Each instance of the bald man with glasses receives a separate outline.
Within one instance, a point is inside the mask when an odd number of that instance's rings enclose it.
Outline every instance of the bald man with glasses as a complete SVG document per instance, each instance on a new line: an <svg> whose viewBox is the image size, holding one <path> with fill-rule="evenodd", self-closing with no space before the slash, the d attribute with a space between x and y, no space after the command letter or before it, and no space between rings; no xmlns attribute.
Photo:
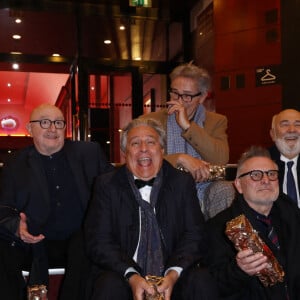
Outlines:
<svg viewBox="0 0 300 300"><path fill-rule="evenodd" d="M65 140L66 123L62 111L56 106L49 104L42 104L32 111L27 127L33 141L33 145L23 149L5 165L1 173L0 208L0 289L1 299L23 300L26 296L26 285L44 285L48 287L48 268L65 268L65 276L61 290L60 299L83 300L85 295L85 286L89 264L84 252L83 242L82 225L91 192L92 185L95 177L113 169L112 165L108 162L99 144L90 142L78 142ZM21 272L23 270L30 271L29 279L26 283Z"/></svg>
<svg viewBox="0 0 300 300"><path fill-rule="evenodd" d="M274 300L284 299L295 300L300 299L300 236L299 232L300 224L300 210L291 202L286 200L287 196L279 192L278 175L278 167L275 162L271 160L268 150L260 147L252 147L244 153L238 163L236 179L234 183L239 194L230 207L223 211L207 222L207 226L209 234L209 261L211 272L217 281L221 299ZM270 263L269 257L263 252L257 252L245 246L241 251L236 250L234 244L225 234L226 224L242 214L247 218L260 238L271 251L283 269L285 274L282 282L277 282L273 285L265 286L260 280L258 275L264 272Z"/></svg>

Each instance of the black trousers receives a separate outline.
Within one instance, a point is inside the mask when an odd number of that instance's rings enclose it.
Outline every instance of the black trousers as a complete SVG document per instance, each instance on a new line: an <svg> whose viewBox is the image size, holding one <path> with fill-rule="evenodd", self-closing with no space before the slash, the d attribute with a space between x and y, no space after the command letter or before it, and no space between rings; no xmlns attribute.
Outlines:
<svg viewBox="0 0 300 300"><path fill-rule="evenodd" d="M180 276L174 287L171 299L174 300L219 300L217 289L217 285L206 268L201 268L196 266L186 271L183 271ZM94 284L92 295L89 299L94 300L132 300L133 298L129 284L123 276L114 272L107 271L100 273Z"/></svg>
<svg viewBox="0 0 300 300"><path fill-rule="evenodd" d="M86 284L90 265L84 250L82 231L74 233L68 240L50 241L44 241L49 268L64 267L66 271L59 294L59 300L83 300L86 296ZM14 246L12 246L5 241L0 240L0 298L10 300L22 300L26 299L26 292L27 286L21 272L22 270L26 270L30 271L32 263L32 251L29 249L25 250Z"/></svg>

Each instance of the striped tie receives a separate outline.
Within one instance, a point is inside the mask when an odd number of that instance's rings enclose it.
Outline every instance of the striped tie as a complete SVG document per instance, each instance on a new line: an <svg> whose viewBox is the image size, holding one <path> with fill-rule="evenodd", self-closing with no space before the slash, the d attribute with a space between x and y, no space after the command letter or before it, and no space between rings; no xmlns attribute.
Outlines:
<svg viewBox="0 0 300 300"><path fill-rule="evenodd" d="M258 217L257 215L257 219L263 223L266 226L267 230L267 235L268 237L276 247L279 251L280 247L277 234L274 228L271 223L271 219L268 217L263 216L259 215Z"/></svg>

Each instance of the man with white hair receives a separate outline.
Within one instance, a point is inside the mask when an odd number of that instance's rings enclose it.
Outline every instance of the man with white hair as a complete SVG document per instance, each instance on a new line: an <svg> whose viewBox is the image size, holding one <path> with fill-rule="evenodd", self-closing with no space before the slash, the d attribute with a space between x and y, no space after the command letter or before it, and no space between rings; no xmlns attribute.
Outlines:
<svg viewBox="0 0 300 300"><path fill-rule="evenodd" d="M300 198L299 194L300 182L300 161L298 160L300 151L300 112L294 109L286 109L273 116L272 123L272 127L270 130L271 137L275 144L269 150L272 158L277 164L279 168L279 179L280 189L290 197L300 208Z"/></svg>

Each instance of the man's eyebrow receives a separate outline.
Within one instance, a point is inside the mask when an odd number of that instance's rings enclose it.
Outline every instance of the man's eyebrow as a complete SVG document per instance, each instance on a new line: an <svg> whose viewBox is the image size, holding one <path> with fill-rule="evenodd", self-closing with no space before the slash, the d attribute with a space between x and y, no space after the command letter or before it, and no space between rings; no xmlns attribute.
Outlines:
<svg viewBox="0 0 300 300"><path fill-rule="evenodd" d="M282 120L278 123L282 124L285 123L293 123L291 124L296 123L300 123L300 119L298 120L293 120L293 121L285 119L286 120Z"/></svg>

